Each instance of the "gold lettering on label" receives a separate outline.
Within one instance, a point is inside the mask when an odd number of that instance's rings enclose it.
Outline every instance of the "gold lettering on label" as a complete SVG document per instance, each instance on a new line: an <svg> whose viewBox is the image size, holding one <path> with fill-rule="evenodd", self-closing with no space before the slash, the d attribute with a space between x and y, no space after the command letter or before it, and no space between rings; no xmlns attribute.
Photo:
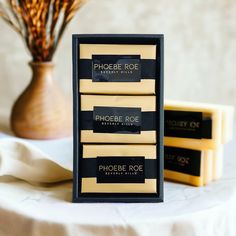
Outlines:
<svg viewBox="0 0 236 236"><path fill-rule="evenodd" d="M168 160L166 159L173 161L175 159L175 155L169 154L165 154L165 159Z"/></svg>
<svg viewBox="0 0 236 236"><path fill-rule="evenodd" d="M126 165L99 165L99 171L114 172L125 172L126 170Z"/></svg>
<svg viewBox="0 0 236 236"><path fill-rule="evenodd" d="M122 116L107 116L109 115L105 116L96 115L95 118L96 121L100 121L113 122L121 122L123 121Z"/></svg>
<svg viewBox="0 0 236 236"><path fill-rule="evenodd" d="M165 156L165 160L167 160L173 163L175 163L180 165L182 166L191 164L190 163L190 158L188 157L181 156L177 156L173 154L166 154Z"/></svg>
<svg viewBox="0 0 236 236"><path fill-rule="evenodd" d="M125 174L131 174L133 172L143 172L143 165L129 165L127 170L127 165L123 164L125 165L99 165L98 169L99 169L100 172L106 172L107 175L110 171L110 175L112 172L113 174L119 172L125 172Z"/></svg>
<svg viewBox="0 0 236 236"><path fill-rule="evenodd" d="M139 64L125 64L125 69L128 70L138 70L139 68Z"/></svg>
<svg viewBox="0 0 236 236"><path fill-rule="evenodd" d="M96 70L122 70L122 64L93 64L93 69ZM133 70L138 70L139 68L139 64L123 64L123 69L132 71Z"/></svg>
<svg viewBox="0 0 236 236"><path fill-rule="evenodd" d="M169 124L168 125L173 126L177 127L175 126L182 127L187 127L188 122L186 121L182 121L170 120L165 121Z"/></svg>
<svg viewBox="0 0 236 236"><path fill-rule="evenodd" d="M190 122L190 127L193 128L200 128L200 122Z"/></svg>
<svg viewBox="0 0 236 236"><path fill-rule="evenodd" d="M138 171L142 172L143 170L143 165L129 165L129 171L131 171L138 172Z"/></svg>
<svg viewBox="0 0 236 236"><path fill-rule="evenodd" d="M125 122L137 122L135 123L139 122L139 116L126 116L125 118Z"/></svg>
<svg viewBox="0 0 236 236"><path fill-rule="evenodd" d="M187 128L195 129L200 128L200 122L192 121L191 122L185 121L168 120L167 120L166 119L166 124L167 122L168 126L172 127Z"/></svg>
<svg viewBox="0 0 236 236"><path fill-rule="evenodd" d="M188 165L189 163L190 158L188 157L179 156L178 155L177 160L181 165Z"/></svg>
<svg viewBox="0 0 236 236"><path fill-rule="evenodd" d="M99 121L112 122L123 122L123 118L124 118L124 122L131 123L138 123L139 121L139 116L124 116L126 117L120 116L112 116L106 115L108 116L104 115L96 115L95 117L95 121Z"/></svg>
<svg viewBox="0 0 236 236"><path fill-rule="evenodd" d="M122 68L122 64L93 64L93 68L99 70L121 70Z"/></svg>

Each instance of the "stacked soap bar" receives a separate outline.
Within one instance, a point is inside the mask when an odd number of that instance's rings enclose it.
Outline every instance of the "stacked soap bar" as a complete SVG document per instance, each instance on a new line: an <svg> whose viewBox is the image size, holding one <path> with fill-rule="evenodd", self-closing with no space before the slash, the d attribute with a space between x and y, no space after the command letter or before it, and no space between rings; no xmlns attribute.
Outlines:
<svg viewBox="0 0 236 236"><path fill-rule="evenodd" d="M165 129L164 133L165 157L164 155L165 169L164 174L166 179L167 179L190 184L196 186L200 186L208 184L213 180L219 179L222 175L223 163L223 146L232 139L233 133L233 115L234 111L233 107L229 106L207 104L187 102L171 101L165 101Z"/></svg>
<svg viewBox="0 0 236 236"><path fill-rule="evenodd" d="M83 145L82 160L82 165L83 167L81 171L82 178L81 185L81 192L84 193L106 193L151 193L155 194L157 191L157 170L156 168L157 164L156 145ZM127 163L129 163L129 167L127 167ZM134 175L130 174L134 171ZM130 173L128 177L126 173ZM97 164L99 168L96 168ZM111 164L115 163L115 165Z"/></svg>
<svg viewBox="0 0 236 236"><path fill-rule="evenodd" d="M158 202L163 201L163 96L162 82L163 70L163 36L158 35L74 35L73 42L74 120L74 161L73 202Z"/></svg>
<svg viewBox="0 0 236 236"><path fill-rule="evenodd" d="M156 144L156 100L155 96L118 96L110 95L109 97L105 95L81 95L81 142L100 143L143 143Z"/></svg>
<svg viewBox="0 0 236 236"><path fill-rule="evenodd" d="M80 86L80 92L87 94L155 94L156 64L155 65L157 45L143 45L99 44L88 44L82 43L80 46L80 62L79 66ZM141 66L143 70L140 70Z"/></svg>

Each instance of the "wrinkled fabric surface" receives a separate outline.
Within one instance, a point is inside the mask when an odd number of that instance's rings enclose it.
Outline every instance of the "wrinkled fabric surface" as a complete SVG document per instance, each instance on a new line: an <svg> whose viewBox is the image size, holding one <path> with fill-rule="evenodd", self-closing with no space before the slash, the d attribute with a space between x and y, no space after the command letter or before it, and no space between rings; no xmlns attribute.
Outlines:
<svg viewBox="0 0 236 236"><path fill-rule="evenodd" d="M24 141L15 139L8 138L4 138L0 140L0 176L10 176L32 183L48 183L59 182L64 180L68 180L72 178L71 167L69 170L64 167L53 160L51 156L37 148L33 145Z"/></svg>
<svg viewBox="0 0 236 236"><path fill-rule="evenodd" d="M71 180L73 159L72 150L72 138L50 141L39 141L23 140L0 134L0 236L36 236L47 235L66 236L83 235L114 236L123 235L127 236L146 235L176 236L203 235L214 236L219 235L236 236L236 230L236 163L234 151L235 141L226 147L224 175L222 179L205 187L197 188L181 184L166 182L164 187L165 203L127 204L105 204L71 204L72 186Z"/></svg>

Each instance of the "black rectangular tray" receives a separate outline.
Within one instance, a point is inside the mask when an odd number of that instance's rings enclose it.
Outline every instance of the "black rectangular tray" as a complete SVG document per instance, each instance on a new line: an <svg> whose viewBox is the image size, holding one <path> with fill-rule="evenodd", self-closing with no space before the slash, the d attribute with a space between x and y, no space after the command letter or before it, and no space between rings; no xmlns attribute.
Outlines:
<svg viewBox="0 0 236 236"><path fill-rule="evenodd" d="M74 136L73 147L74 151L73 168L73 202L82 202L86 203L91 202L125 202L129 203L146 202L163 202L163 174L164 152L163 146L164 124L163 99L163 94L164 88L163 84L164 70L164 36L161 34L146 35L138 34L85 34L79 35L75 34L72 38L72 46L73 54L72 52L73 68L73 130ZM157 168L157 194L131 193L81 193L81 182L80 169L79 171L82 155L82 145L80 142L80 111L79 66L79 44L144 44L157 45L158 52L156 59L157 61L155 91L156 89L156 126Z"/></svg>

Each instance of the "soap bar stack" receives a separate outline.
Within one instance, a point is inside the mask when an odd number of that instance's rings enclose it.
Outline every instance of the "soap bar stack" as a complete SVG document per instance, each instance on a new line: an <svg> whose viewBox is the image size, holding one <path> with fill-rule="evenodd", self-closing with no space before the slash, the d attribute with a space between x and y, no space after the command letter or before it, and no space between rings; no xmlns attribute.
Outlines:
<svg viewBox="0 0 236 236"><path fill-rule="evenodd" d="M75 35L73 41L74 97L74 179L73 202L161 202L163 198L162 181L163 183L162 170L163 164L161 160L163 153L161 124L163 120L162 103L162 46L163 36L159 35L152 36L110 35Z"/></svg>
<svg viewBox="0 0 236 236"><path fill-rule="evenodd" d="M223 153L224 145L232 139L233 133L233 117L234 109L230 106L216 105L199 103L172 101L165 101L164 109L165 111L165 120L164 143L165 147L164 164L165 166L164 175L166 179L189 184L196 186L201 186L209 184L211 181L219 179L222 175L223 165Z"/></svg>

